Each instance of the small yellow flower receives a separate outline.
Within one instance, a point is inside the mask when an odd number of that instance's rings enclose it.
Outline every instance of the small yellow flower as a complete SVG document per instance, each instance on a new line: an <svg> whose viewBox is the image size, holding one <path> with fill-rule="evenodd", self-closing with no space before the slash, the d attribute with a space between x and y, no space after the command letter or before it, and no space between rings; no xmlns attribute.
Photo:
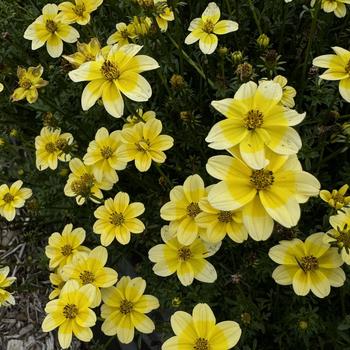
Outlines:
<svg viewBox="0 0 350 350"><path fill-rule="evenodd" d="M93 334L90 328L94 326L96 322L96 314L91 310L91 306L94 300L95 292L94 288L91 284L85 285L81 287L77 281L71 280L66 283L62 289L59 298L48 302L45 308L47 315L43 321L42 326L42 330L45 332L49 332L58 327L58 338L60 346L64 349L67 349L71 343L73 333L80 341L88 342L92 339Z"/></svg>
<svg viewBox="0 0 350 350"><path fill-rule="evenodd" d="M24 38L32 41L32 50L36 50L46 44L47 50L51 57L56 58L62 54L63 48L63 41L69 43L73 43L77 41L79 37L78 31L71 26L63 22L60 18L57 5L53 4L46 4L42 10L42 15L37 18L26 30L24 34Z"/></svg>
<svg viewBox="0 0 350 350"><path fill-rule="evenodd" d="M129 44L129 39L132 39L136 37L134 30L134 26L132 24L128 24L128 25L122 22L116 24L116 27L117 31L110 36L107 41L107 45L119 44L119 46L121 46Z"/></svg>
<svg viewBox="0 0 350 350"><path fill-rule="evenodd" d="M350 202L350 196L345 196L346 193L349 187L346 183L338 190L333 189L331 193L327 190L321 190L319 194L320 198L324 201L328 203L329 205L330 206L336 209L340 209L345 206L347 206Z"/></svg>
<svg viewBox="0 0 350 350"><path fill-rule="evenodd" d="M29 103L33 103L37 101L38 97L38 89L43 87L47 85L48 81L42 79L41 77L43 73L43 68L40 64L36 67L29 67L27 70L19 66L17 70L17 75L19 79L19 87L15 89L11 97L11 101L17 101L21 100L25 98Z"/></svg>
<svg viewBox="0 0 350 350"><path fill-rule="evenodd" d="M93 285L95 292L95 296L91 307L95 307L101 304L101 293L100 289L111 287L118 280L118 274L113 268L105 267L108 257L107 249L101 246L99 246L90 251L88 255L81 255L70 264L65 265L62 269L62 273L64 280L76 280L79 284L81 286L88 284Z"/></svg>
<svg viewBox="0 0 350 350"><path fill-rule="evenodd" d="M132 279L127 276L123 276L115 287L111 287L102 291L102 298L104 303L101 308L101 316L105 319L101 328L103 333L109 336L117 335L119 341L124 344L128 344L133 340L135 329L144 334L148 334L154 332L155 326L153 322L146 314L159 307L159 302L157 298L151 295L145 295L146 282L143 278L137 277Z"/></svg>
<svg viewBox="0 0 350 350"><path fill-rule="evenodd" d="M73 142L73 136L69 133L65 133L61 134L61 130L48 127L44 127L41 129L40 136L35 137L36 159L36 167L41 171L48 168L55 170L58 164L58 160L65 162L69 161L71 157L69 153L69 147Z"/></svg>
<svg viewBox="0 0 350 350"><path fill-rule="evenodd" d="M72 23L77 23L81 25L85 25L89 23L91 18L90 14L98 8L103 2L103 0L73 0L73 2L63 2L58 5L58 9L61 11L59 15L63 22L71 24Z"/></svg>
<svg viewBox="0 0 350 350"><path fill-rule="evenodd" d="M221 35L236 31L238 30L238 23L228 20L223 20L219 21L221 14L219 8L215 2L210 2L200 18L195 18L190 24L188 29L191 33L186 37L185 42L187 44L193 44L199 40L199 46L201 51L205 54L210 54L214 52L217 47L218 43L218 39L217 35Z"/></svg>
<svg viewBox="0 0 350 350"><path fill-rule="evenodd" d="M130 203L130 199L128 194L124 192L118 192L114 199L110 198L105 201L103 206L98 207L95 211L94 214L97 219L93 227L94 232L101 235L101 244L107 246L111 244L114 238L120 243L124 245L130 243L130 233L138 234L143 232L145 228L144 224L137 217L143 213L145 209L143 204L139 202Z"/></svg>
<svg viewBox="0 0 350 350"><path fill-rule="evenodd" d="M16 214L16 208L22 208L24 205L26 200L32 196L32 190L28 188L21 188L23 184L22 180L18 180L9 187L5 184L0 186L0 215L4 217L8 221L12 221Z"/></svg>
<svg viewBox="0 0 350 350"><path fill-rule="evenodd" d="M143 113L143 111L140 107L140 109L137 109L135 114L133 115L129 115L127 118L127 122L123 125L123 129L132 127L133 126L140 122L144 122L144 123L151 119L155 119L156 117L156 113L153 111L148 111Z"/></svg>
<svg viewBox="0 0 350 350"><path fill-rule="evenodd" d="M80 227L73 229L73 224L66 224L63 230L62 234L55 232L49 237L48 244L45 249L45 254L50 260L49 265L50 269L54 269L58 267L63 267L64 265L72 263L73 259L77 257L78 255L83 254L87 255L91 251L86 247L81 245L85 239L85 230Z"/></svg>
<svg viewBox="0 0 350 350"><path fill-rule="evenodd" d="M173 21L175 19L173 11L167 6L167 0L152 0L154 1L155 11L157 13L156 20L157 23L162 32L166 32L168 28L168 22Z"/></svg>
<svg viewBox="0 0 350 350"><path fill-rule="evenodd" d="M284 106L289 108L293 108L295 105L294 97L296 96L296 91L293 87L289 86L287 86L288 81L284 76L278 75L272 80L277 83L281 86L282 90L282 97L280 101L280 103Z"/></svg>
<svg viewBox="0 0 350 350"><path fill-rule="evenodd" d="M49 295L49 299L51 300L56 298L59 297L60 294L62 289L66 282L64 280L62 276L62 272L61 269L56 269L56 271L52 273L50 273L49 278L51 283L54 288L54 289Z"/></svg>
<svg viewBox="0 0 350 350"><path fill-rule="evenodd" d="M335 16L339 18L345 17L346 13L346 4L350 4L350 0L319 0L317 1L321 1L321 8L327 13L334 12ZM311 0L311 7L315 6L316 1L317 0Z"/></svg>
<svg viewBox="0 0 350 350"><path fill-rule="evenodd" d="M267 48L270 42L270 38L265 34L261 34L257 39L257 41L256 39L258 45L262 48Z"/></svg>
<svg viewBox="0 0 350 350"><path fill-rule="evenodd" d="M15 277L7 277L9 273L10 269L7 265L6 267L0 268L0 307L3 306L13 305L15 304L15 300L11 293L5 290L5 288L11 286L16 279Z"/></svg>
<svg viewBox="0 0 350 350"><path fill-rule="evenodd" d="M293 289L296 294L302 296L307 295L310 291L319 298L323 298L329 295L331 286L335 287L339 287L343 285L345 280L345 273L340 267L343 263L338 253L336 248L332 248L329 244L324 242L324 238L325 234L321 232L310 235L304 242L296 238L290 241L283 240L277 245L271 248L269 252L269 256L272 260L280 265L274 271L272 275L273 279L280 285L293 285Z"/></svg>
<svg viewBox="0 0 350 350"><path fill-rule="evenodd" d="M171 233L168 226L164 226L161 231L162 240L163 240L165 244L159 244L150 249L148 254L151 261L155 263L153 270L155 274L164 277L169 276L176 272L181 284L185 286L191 285L194 279L207 283L213 283L217 278L217 274L213 265L204 259L215 254L220 247L221 242L214 244L210 244L203 241L199 238L197 238L189 245L184 245L178 242L178 238Z"/></svg>
<svg viewBox="0 0 350 350"><path fill-rule="evenodd" d="M174 332L175 336L167 340L162 346L162 350L182 350L186 349L211 350L228 350L234 347L239 341L241 334L241 329L238 323L231 321L225 321L216 323L216 319L209 305L200 303L195 306L191 315L182 311L175 312L171 317L171 325Z"/></svg>

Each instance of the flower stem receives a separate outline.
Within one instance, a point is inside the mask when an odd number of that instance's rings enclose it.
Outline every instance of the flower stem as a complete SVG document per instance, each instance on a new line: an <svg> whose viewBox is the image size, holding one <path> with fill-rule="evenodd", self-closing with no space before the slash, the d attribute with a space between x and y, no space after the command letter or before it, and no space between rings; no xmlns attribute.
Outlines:
<svg viewBox="0 0 350 350"><path fill-rule="evenodd" d="M262 34L263 33L262 30L259 19L258 19L255 7L252 1L253 0L248 0L249 5L253 15L254 20L256 24L257 28L259 32L259 34Z"/></svg>

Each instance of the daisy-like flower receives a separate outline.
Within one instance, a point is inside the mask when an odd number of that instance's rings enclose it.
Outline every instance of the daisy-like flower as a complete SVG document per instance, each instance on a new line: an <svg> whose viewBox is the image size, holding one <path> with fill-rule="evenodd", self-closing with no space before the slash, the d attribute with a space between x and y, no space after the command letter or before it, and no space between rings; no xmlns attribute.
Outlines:
<svg viewBox="0 0 350 350"><path fill-rule="evenodd" d="M273 80L274 82L279 84L281 86L282 90L282 97L280 103L284 106L289 108L293 108L295 105L294 97L295 97L297 92L296 91L293 87L287 85L288 81L285 77L281 75L277 75Z"/></svg>
<svg viewBox="0 0 350 350"><path fill-rule="evenodd" d="M186 37L185 42L187 44L193 44L199 40L199 46L201 51L205 54L209 54L213 53L216 49L218 44L218 39L217 35L221 35L236 31L238 30L238 23L228 20L223 20L219 21L221 14L219 8L215 2L210 2L205 10L202 14L201 18L195 18L190 24L188 29L191 33Z"/></svg>
<svg viewBox="0 0 350 350"><path fill-rule="evenodd" d="M301 139L298 133L291 127L300 123L305 118L305 113L300 114L295 111L282 106L279 102L281 101L283 94L281 86L273 81L262 81L259 86L253 82L249 82L241 85L234 97L212 102L212 106L226 117L228 118L215 124L210 131L206 139L209 143L209 147L220 150L229 148L238 145L243 159L247 164L256 169L260 169L266 166L266 160L265 151L266 147L270 149L275 153L285 155L296 154L302 145Z"/></svg>
<svg viewBox="0 0 350 350"><path fill-rule="evenodd" d="M26 99L28 103L33 103L37 101L38 97L38 89L48 85L48 81L41 78L43 72L43 68L40 64L36 67L30 67L26 70L25 68L19 67L17 69L17 76L19 80L19 87L15 89L11 97L11 101L18 101Z"/></svg>
<svg viewBox="0 0 350 350"><path fill-rule="evenodd" d="M4 289L10 286L11 286L16 279L15 277L7 277L10 271L9 267L7 265L6 267L0 268L0 307L3 306L13 305L15 304L15 300L11 293Z"/></svg>
<svg viewBox="0 0 350 350"><path fill-rule="evenodd" d="M64 349L68 349L71 343L73 333L80 341L88 342L92 339L93 334L90 328L94 326L96 322L96 316L93 310L91 309L95 294L94 287L90 284L82 286L81 287L77 281L71 280L64 285L60 294L59 298L48 302L45 308L47 315L43 321L42 326L42 330L45 332L49 332L58 327L58 338L60 346Z"/></svg>
<svg viewBox="0 0 350 350"><path fill-rule="evenodd" d="M283 240L277 245L271 248L269 252L269 256L272 260L280 265L274 271L272 275L273 279L280 285L293 285L293 289L296 294L302 296L307 295L311 290L318 298L323 298L329 295L331 286L335 287L339 287L343 285L345 280L345 273L340 267L343 263L338 253L336 248L332 248L329 244L324 242L325 233L316 233L309 236L304 242L296 238L290 241Z"/></svg>
<svg viewBox="0 0 350 350"><path fill-rule="evenodd" d="M49 278L51 283L54 288L52 292L49 295L49 299L52 300L58 297L59 297L60 294L62 289L66 282L64 280L62 274L62 270L60 269L56 269L55 271L56 272L50 273Z"/></svg>
<svg viewBox="0 0 350 350"><path fill-rule="evenodd" d="M86 62L95 61L97 56L100 52L101 51L101 47L98 39L96 38L92 38L89 43L83 43L77 42L77 52L71 55L63 55L62 57L66 59L70 64L77 68L81 65Z"/></svg>
<svg viewBox="0 0 350 350"><path fill-rule="evenodd" d="M98 203L103 199L103 194L101 190L109 190L113 187L113 183L109 182L104 179L100 182L96 180L93 174L93 170L91 166L84 165L82 161L77 158L75 158L70 161L69 165L71 172L69 176L66 184L64 188L64 192L66 196L71 197L76 197L76 201L78 205L84 204L87 199L91 199L93 202Z"/></svg>
<svg viewBox="0 0 350 350"><path fill-rule="evenodd" d="M127 344L133 341L135 329L144 334L148 334L154 332L155 326L153 322L146 314L159 307L159 302L157 298L151 295L144 294L146 286L146 282L143 278L137 277L132 279L127 276L123 276L114 288L114 286L102 291L102 295L103 303L101 307L101 316L105 319L102 325L101 329L103 333L109 336L117 335L118 339L121 343Z"/></svg>
<svg viewBox="0 0 350 350"><path fill-rule="evenodd" d="M73 2L63 2L58 5L58 9L60 10L60 17L64 22L69 23L77 23L80 25L85 25L89 23L91 18L90 14L98 8L103 2L103 0L73 0Z"/></svg>
<svg viewBox="0 0 350 350"><path fill-rule="evenodd" d="M24 205L26 200L32 196L32 190L28 188L21 188L24 183L20 180L15 181L10 187L8 185L4 184L0 186L0 215L4 217L8 221L12 221L16 214L16 208L22 208Z"/></svg>
<svg viewBox="0 0 350 350"><path fill-rule="evenodd" d="M350 4L350 0L318 0L321 1L321 8L325 11L323 12L329 13L334 12L335 16L339 18L345 17L346 13L346 4ZM311 0L311 4L312 8L315 4L317 0Z"/></svg>
<svg viewBox="0 0 350 350"><path fill-rule="evenodd" d="M153 270L155 274L164 277L170 276L176 272L178 278L182 285L186 286L191 285L194 279L207 283L213 283L217 278L217 274L213 265L205 259L215 254L218 250L220 248L221 242L214 245L204 242L200 238L196 238L190 245L184 245L179 242L177 237L170 232L168 226L164 226L161 231L162 240L163 240L165 244L159 244L150 249L149 254L149 259L155 263Z"/></svg>
<svg viewBox="0 0 350 350"><path fill-rule="evenodd" d="M100 182L105 178L108 182L115 183L118 181L118 176L116 170L125 170L127 163L121 159L119 154L121 143L121 133L120 129L109 134L108 130L103 127L96 132L95 139L89 143L89 146L86 154L83 159L85 164L91 166L93 174L97 181Z"/></svg>
<svg viewBox="0 0 350 350"><path fill-rule="evenodd" d="M129 44L129 39L132 39L136 37L134 29L134 27L132 24L128 24L128 25L123 22L121 22L116 24L116 32L115 32L107 39L107 43L108 45L119 44L119 46L121 46Z"/></svg>
<svg viewBox="0 0 350 350"><path fill-rule="evenodd" d="M113 268L105 267L108 257L107 249L101 246L99 246L90 251L88 255L81 255L74 259L72 263L64 266L62 269L62 273L64 280L76 280L79 284L81 286L88 284L94 285L95 295L91 307L95 307L101 304L101 293L100 288L107 288L112 286L118 280L118 274Z"/></svg>
<svg viewBox="0 0 350 350"><path fill-rule="evenodd" d="M162 32L166 32L168 28L168 22L174 21L175 17L173 11L167 5L167 0L153 0L155 8L155 12L157 13L156 20L157 23L159 27Z"/></svg>
<svg viewBox="0 0 350 350"><path fill-rule="evenodd" d="M69 43L73 43L77 41L79 37L78 31L68 24L64 23L60 18L57 5L53 4L46 4L42 10L42 15L37 18L26 30L24 34L24 38L32 41L32 50L36 50L46 44L47 50L51 57L56 58L62 54L63 50L63 41Z"/></svg>
<svg viewBox="0 0 350 350"><path fill-rule="evenodd" d="M140 75L141 72L152 70L159 67L158 63L151 57L144 55L137 55L143 46L132 44L121 46L117 45L113 46L106 57L101 54L97 57L96 61L84 63L77 69L70 72L69 76L74 82L89 81L83 92L81 101L83 110L87 110L93 106L100 97L102 97L103 104L108 113L114 117L118 118L122 116L124 112L124 103L121 93L134 101L141 102L146 101L152 96L152 90L150 85L145 78Z"/></svg>
<svg viewBox="0 0 350 350"><path fill-rule="evenodd" d="M313 60L313 65L319 67L328 69L318 77L325 80L340 80L339 87L339 92L342 97L348 102L350 102L350 51L347 50L340 47L332 47L335 54L330 54L324 55L317 57Z"/></svg>
<svg viewBox="0 0 350 350"><path fill-rule="evenodd" d="M80 227L73 229L73 224L66 224L61 234L57 232L52 233L48 240L48 244L45 249L46 256L50 259L49 264L49 269L54 269L58 267L63 267L64 265L72 263L73 259L79 255L83 254L87 255L91 250L84 246L81 246L85 239L86 233L84 229Z"/></svg>
<svg viewBox="0 0 350 350"><path fill-rule="evenodd" d="M314 176L302 170L301 165L296 156L279 156L270 152L266 154L269 164L264 168L257 170L252 168L241 159L237 152L234 157L224 155L211 157L206 166L208 173L215 178L221 181L213 186L208 195L209 203L216 209L227 211L242 208L243 222L250 236L256 241L268 239L273 230L274 220L288 228L296 225L300 217L300 203L306 202L310 196L318 196L320 184Z"/></svg>
<svg viewBox="0 0 350 350"><path fill-rule="evenodd" d="M137 169L142 172L149 170L153 161L157 163L164 163L166 159L165 151L169 149L173 146L174 141L172 137L167 135L161 135L162 129L162 124L160 120L153 118L144 123L138 123L132 127L123 129L121 136L122 138L122 144L119 153L120 158L128 162L133 160Z"/></svg>
<svg viewBox="0 0 350 350"><path fill-rule="evenodd" d="M175 312L171 317L171 325L174 332L175 336L167 340L162 346L162 350L188 350L192 349L201 350L228 350L234 347L239 341L241 334L241 329L238 323L231 321L225 321L216 323L216 319L209 305L200 303L195 306L191 314L181 311Z"/></svg>
<svg viewBox="0 0 350 350"><path fill-rule="evenodd" d="M346 196L346 193L349 187L346 183L338 190L335 189L331 192L327 190L321 190L319 194L320 198L327 203L332 207L336 209L341 209L341 208L350 204L350 196Z"/></svg>
<svg viewBox="0 0 350 350"><path fill-rule="evenodd" d="M179 185L174 187L170 192L170 201L163 205L160 210L160 214L161 218L171 222L169 227L171 232L176 234L180 244L187 245L192 244L198 236L200 229L196 221L196 217L201 211L199 204L201 200L205 198L207 194L202 178L197 174L187 177L187 178L182 186Z"/></svg>
<svg viewBox="0 0 350 350"><path fill-rule="evenodd" d="M141 122L145 123L146 122L151 119L155 119L156 117L156 113L153 111L151 111L143 112L143 109L140 108L136 110L136 113L127 117L127 122L123 125L123 129L132 127L137 124Z"/></svg>
<svg viewBox="0 0 350 350"><path fill-rule="evenodd" d="M43 127L41 130L40 135L35 138L36 160L36 168L42 171L48 168L55 170L58 164L58 160L65 162L69 161L71 157L69 153L70 151L70 146L73 142L73 136L69 133L65 133L61 134L61 130L59 128L55 129L48 127Z"/></svg>
<svg viewBox="0 0 350 350"><path fill-rule="evenodd" d="M114 201L111 197L105 201L103 205L97 208L94 213L95 217L98 219L93 226L93 231L97 234L101 235L101 244L105 246L110 245L115 238L120 243L124 245L129 243L131 237L130 233L140 234L144 231L145 227L141 220L136 218L145 211L144 205L139 202L130 203L130 199L128 194L124 192L118 192L114 198Z"/></svg>

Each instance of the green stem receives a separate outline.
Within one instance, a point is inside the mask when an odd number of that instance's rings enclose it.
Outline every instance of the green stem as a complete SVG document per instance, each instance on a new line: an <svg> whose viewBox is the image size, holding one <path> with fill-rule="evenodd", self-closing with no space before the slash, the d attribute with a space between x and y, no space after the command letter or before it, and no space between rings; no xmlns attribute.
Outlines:
<svg viewBox="0 0 350 350"><path fill-rule="evenodd" d="M249 5L253 15L254 20L256 24L257 28L259 32L259 34L262 34L263 33L262 30L259 19L258 19L255 7L252 1L253 0L248 0Z"/></svg>

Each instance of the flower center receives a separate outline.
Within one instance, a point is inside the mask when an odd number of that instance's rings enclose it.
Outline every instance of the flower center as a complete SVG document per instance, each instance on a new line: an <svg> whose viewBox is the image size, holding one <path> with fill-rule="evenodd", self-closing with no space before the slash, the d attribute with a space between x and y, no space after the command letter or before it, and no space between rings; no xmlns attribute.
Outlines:
<svg viewBox="0 0 350 350"><path fill-rule="evenodd" d="M230 211L220 211L218 215L218 218L219 222L226 223L232 222L234 220L232 219L233 213Z"/></svg>
<svg viewBox="0 0 350 350"><path fill-rule="evenodd" d="M186 247L183 247L178 250L178 258L183 261L187 261L188 260L192 257L192 253L190 249Z"/></svg>
<svg viewBox="0 0 350 350"><path fill-rule="evenodd" d="M336 193L333 197L333 198L336 203L344 204L344 196L342 194L338 193Z"/></svg>
<svg viewBox="0 0 350 350"><path fill-rule="evenodd" d="M49 153L51 154L56 152L57 149L56 148L55 144L52 142L50 142L45 145L45 150Z"/></svg>
<svg viewBox="0 0 350 350"><path fill-rule="evenodd" d="M198 338L195 343L193 347L194 350L208 350L210 349L208 340L204 338Z"/></svg>
<svg viewBox="0 0 350 350"><path fill-rule="evenodd" d="M132 311L133 307L133 303L127 300L122 300L120 304L120 312L125 315L129 314Z"/></svg>
<svg viewBox="0 0 350 350"><path fill-rule="evenodd" d="M78 312L78 307L74 304L68 304L64 306L63 310L63 314L65 318L69 319L73 319L77 316Z"/></svg>
<svg viewBox="0 0 350 350"><path fill-rule="evenodd" d="M73 250L72 246L70 245L64 245L61 249L61 251L62 255L67 256L71 255L71 254Z"/></svg>
<svg viewBox="0 0 350 350"><path fill-rule="evenodd" d="M83 16L85 9L86 9L84 4L80 4L82 5L76 5L74 9L75 14L78 16Z"/></svg>
<svg viewBox="0 0 350 350"><path fill-rule="evenodd" d="M194 218L201 212L201 208L200 210L198 203L192 202L187 206L186 211L187 209L187 215L193 218Z"/></svg>
<svg viewBox="0 0 350 350"><path fill-rule="evenodd" d="M213 32L215 24L210 20L206 20L206 22L205 22L203 27L203 31L209 34Z"/></svg>
<svg viewBox="0 0 350 350"><path fill-rule="evenodd" d="M95 278L95 275L90 271L84 270L84 271L80 273L79 277L83 285L88 284L94 282Z"/></svg>
<svg viewBox="0 0 350 350"><path fill-rule="evenodd" d="M108 146L106 146L101 149L101 153L102 157L106 159L110 158L113 154L114 153L112 148Z"/></svg>
<svg viewBox="0 0 350 350"><path fill-rule="evenodd" d="M252 173L250 177L250 182L259 192L259 190L263 190L268 188L273 184L274 180L273 172L267 170L261 169L259 170L252 170Z"/></svg>
<svg viewBox="0 0 350 350"><path fill-rule="evenodd" d="M53 34L54 33L55 33L58 28L56 23L52 20L46 20L46 28L49 32Z"/></svg>
<svg viewBox="0 0 350 350"><path fill-rule="evenodd" d="M9 203L13 201L14 200L14 196L12 194L8 193L6 193L3 197L3 201L6 201L4 202Z"/></svg>
<svg viewBox="0 0 350 350"><path fill-rule="evenodd" d="M318 269L319 264L318 263L318 259L315 257L311 255L303 257L302 256L300 263L301 266L304 271L304 272L311 271Z"/></svg>
<svg viewBox="0 0 350 350"><path fill-rule="evenodd" d="M86 173L81 176L79 180L74 180L71 186L72 191L77 195L80 195L84 197L88 197L90 195L91 189L94 185L94 177L91 175Z"/></svg>
<svg viewBox="0 0 350 350"><path fill-rule="evenodd" d="M136 142L136 147L139 152L146 152L150 147L150 141L147 139L142 138L137 144Z"/></svg>
<svg viewBox="0 0 350 350"><path fill-rule="evenodd" d="M350 246L350 232L349 228L345 227L344 226L344 230L340 230L338 227L338 230L339 236L337 237L336 238L338 242L338 245L342 247L345 247L345 249L349 250Z"/></svg>
<svg viewBox="0 0 350 350"><path fill-rule="evenodd" d="M118 67L113 63L110 61L108 60L104 62L101 68L101 71L107 80L113 80L118 79L120 75L120 71Z"/></svg>
<svg viewBox="0 0 350 350"><path fill-rule="evenodd" d="M123 30L121 30L120 33L121 37L125 39L127 39L129 37L129 33L127 29Z"/></svg>
<svg viewBox="0 0 350 350"><path fill-rule="evenodd" d="M248 130L255 130L256 128L260 128L263 124L263 113L258 110L251 110L245 115L247 116L243 119L244 125Z"/></svg>
<svg viewBox="0 0 350 350"><path fill-rule="evenodd" d="M27 90L31 88L32 84L32 82L28 79L21 79L19 83L20 87L21 87Z"/></svg>
<svg viewBox="0 0 350 350"><path fill-rule="evenodd" d="M350 74L350 59L345 67L345 71L349 74Z"/></svg>
<svg viewBox="0 0 350 350"><path fill-rule="evenodd" d="M110 222L111 224L116 226L120 226L125 222L125 218L124 218L123 214L115 212L113 212L110 216Z"/></svg>

